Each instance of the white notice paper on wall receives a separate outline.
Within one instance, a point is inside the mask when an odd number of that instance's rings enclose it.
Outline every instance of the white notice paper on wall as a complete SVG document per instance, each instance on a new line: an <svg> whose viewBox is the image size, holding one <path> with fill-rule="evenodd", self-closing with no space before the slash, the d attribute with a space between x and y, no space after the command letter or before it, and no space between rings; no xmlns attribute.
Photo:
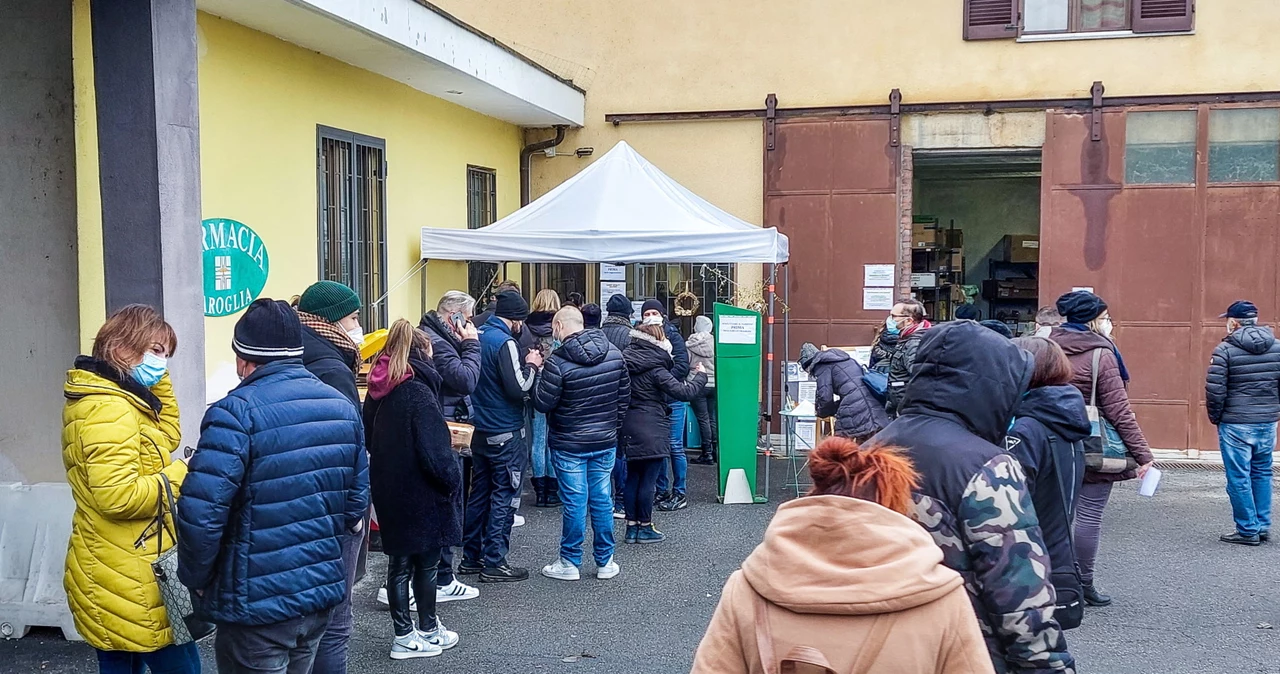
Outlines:
<svg viewBox="0 0 1280 674"><path fill-rule="evenodd" d="M894 287L895 265L891 264L864 264L864 287Z"/></svg>
<svg viewBox="0 0 1280 674"><path fill-rule="evenodd" d="M879 288L865 287L863 290L863 310L891 310L894 303L894 288Z"/></svg>
<svg viewBox="0 0 1280 674"><path fill-rule="evenodd" d="M641 320L642 316L642 309L644 302L642 301L632 301L632 307L633 309L632 318L635 322ZM607 304L607 299L603 301Z"/></svg>
<svg viewBox="0 0 1280 674"><path fill-rule="evenodd" d="M757 316L720 315L719 320L719 342L723 344L756 344Z"/></svg>
<svg viewBox="0 0 1280 674"><path fill-rule="evenodd" d="M625 281L626 277L626 269L625 265L616 265L603 263L599 265L599 277L601 281ZM603 301L607 301L606 297Z"/></svg>
<svg viewBox="0 0 1280 674"><path fill-rule="evenodd" d="M811 404L816 404L816 393L817 381L800 382L798 386L798 402L801 403L807 402Z"/></svg>
<svg viewBox="0 0 1280 674"><path fill-rule="evenodd" d="M607 304L610 298L616 294L621 294L625 296L626 292L626 281L602 281L600 284L600 297L599 304L603 305Z"/></svg>

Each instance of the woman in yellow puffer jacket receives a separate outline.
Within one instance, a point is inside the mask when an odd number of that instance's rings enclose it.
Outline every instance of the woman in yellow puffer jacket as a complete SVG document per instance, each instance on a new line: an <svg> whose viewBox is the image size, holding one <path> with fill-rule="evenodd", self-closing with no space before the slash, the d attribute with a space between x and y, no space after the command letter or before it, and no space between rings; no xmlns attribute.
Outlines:
<svg viewBox="0 0 1280 674"><path fill-rule="evenodd" d="M179 413L165 362L178 346L174 331L153 308L132 304L111 316L96 335L92 356L78 356L64 388L63 462L76 504L63 581L77 630L98 651L99 673L142 672L144 665L155 674L186 674L201 671L196 644L174 645L170 625L150 563L173 543L171 521L160 548L154 525L166 477L176 495L187 471L185 462L170 459L180 442Z"/></svg>

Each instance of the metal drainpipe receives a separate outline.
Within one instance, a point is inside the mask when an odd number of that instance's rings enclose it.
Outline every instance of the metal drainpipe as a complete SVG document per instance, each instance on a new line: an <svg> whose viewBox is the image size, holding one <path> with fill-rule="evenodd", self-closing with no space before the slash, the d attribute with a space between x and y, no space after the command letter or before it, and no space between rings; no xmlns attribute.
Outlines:
<svg viewBox="0 0 1280 674"><path fill-rule="evenodd" d="M521 151L520 158L520 174L521 206L527 205L531 200L531 158L534 153L556 147L564 141L567 126L558 124L555 128L556 134L554 138L547 140L535 142L525 146Z"/></svg>
<svg viewBox="0 0 1280 674"><path fill-rule="evenodd" d="M520 155L520 202L522 207L528 205L531 200L531 162L533 153L556 147L564 141L567 127L563 125L555 125L556 135L551 139L531 143L522 148ZM522 285L528 293L531 283L531 265L522 265ZM505 278L506 265L503 264L503 277Z"/></svg>

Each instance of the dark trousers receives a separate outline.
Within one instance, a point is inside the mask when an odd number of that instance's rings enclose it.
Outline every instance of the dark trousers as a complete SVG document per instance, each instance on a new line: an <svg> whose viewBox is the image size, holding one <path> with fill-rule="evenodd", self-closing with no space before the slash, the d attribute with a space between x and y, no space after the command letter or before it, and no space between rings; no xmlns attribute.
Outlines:
<svg viewBox="0 0 1280 674"><path fill-rule="evenodd" d="M201 670L199 650L196 644L189 643L182 645L171 645L152 652L140 653L134 652L97 650L98 670L99 674L163 674L199 674Z"/></svg>
<svg viewBox="0 0 1280 674"><path fill-rule="evenodd" d="M715 387L706 387L690 402L698 423L702 442L702 449L704 453L713 453L718 443L718 407Z"/></svg>
<svg viewBox="0 0 1280 674"><path fill-rule="evenodd" d="M624 499L625 518L631 522L650 523L652 519L653 503L657 480L666 459L660 458L629 460L628 463Z"/></svg>
<svg viewBox="0 0 1280 674"><path fill-rule="evenodd" d="M389 556L387 576L388 599L395 635L401 637L409 635L414 630L410 607L409 589L411 584L417 605L418 629L424 632L434 631L437 627L436 606L437 570L439 550L432 552L406 556Z"/></svg>
<svg viewBox="0 0 1280 674"><path fill-rule="evenodd" d="M616 449L615 460L612 475L613 500L617 507L623 507L627 472L627 462L623 453L622 445L619 445Z"/></svg>
<svg viewBox="0 0 1280 674"><path fill-rule="evenodd" d="M364 548L366 526L360 534L344 535L341 541L342 558L347 576L347 585L346 594L342 602L333 609L332 616L319 644L311 670L311 674L347 674L348 647L353 625L353 617L351 601L352 592L357 579L358 560Z"/></svg>
<svg viewBox="0 0 1280 674"><path fill-rule="evenodd" d="M473 480L471 493L466 508L464 530L464 561L481 564L486 567L495 567L506 563L514 517L519 506L523 472L529 456L524 433L523 429L512 432L494 434L475 432L472 445Z"/></svg>
<svg viewBox="0 0 1280 674"><path fill-rule="evenodd" d="M327 609L309 615L273 624L248 626L225 623L217 624L215 655L219 674L307 674L312 666L319 643L329 623L333 609Z"/></svg>
<svg viewBox="0 0 1280 674"><path fill-rule="evenodd" d="M453 583L455 579L454 570L454 556L452 548L446 547L441 549L437 569L437 586L442 587L447 586ZM463 520L465 521L465 507L470 493L472 477L472 460L470 456L459 456L462 469L462 492L456 505L464 514Z"/></svg>
<svg viewBox="0 0 1280 674"><path fill-rule="evenodd" d="M1095 564L1100 539L1103 514L1113 488L1113 483L1085 483L1080 488L1074 526L1074 544L1081 581L1084 585L1093 585Z"/></svg>

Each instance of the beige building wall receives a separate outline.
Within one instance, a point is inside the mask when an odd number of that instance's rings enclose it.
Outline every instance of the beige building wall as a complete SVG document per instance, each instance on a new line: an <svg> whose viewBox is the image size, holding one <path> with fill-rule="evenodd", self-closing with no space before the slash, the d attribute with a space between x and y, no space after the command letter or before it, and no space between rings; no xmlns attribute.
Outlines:
<svg viewBox="0 0 1280 674"><path fill-rule="evenodd" d="M962 3L957 0L913 0L909 2L804 0L784 2L757 0L596 0L433 0L439 6L572 79L587 90L587 127L569 134L564 147L594 146L599 154L623 138L668 173L714 203L753 223L762 221L762 130L759 121L627 124L615 127L603 121L606 113L761 108L766 93L777 93L780 107L886 103L890 89L900 88L907 103L1087 96L1091 82L1102 79L1110 96L1271 90L1280 88L1280 47L1273 35L1280 22L1280 4L1271 0L1200 0L1193 35L1022 43L1009 40L966 42L962 39ZM534 195L539 195L582 168L582 160L535 158Z"/></svg>

